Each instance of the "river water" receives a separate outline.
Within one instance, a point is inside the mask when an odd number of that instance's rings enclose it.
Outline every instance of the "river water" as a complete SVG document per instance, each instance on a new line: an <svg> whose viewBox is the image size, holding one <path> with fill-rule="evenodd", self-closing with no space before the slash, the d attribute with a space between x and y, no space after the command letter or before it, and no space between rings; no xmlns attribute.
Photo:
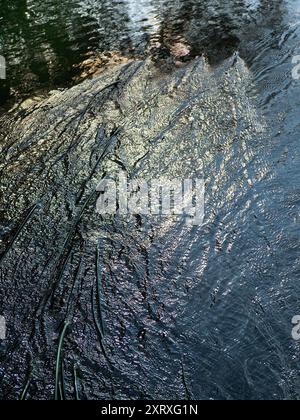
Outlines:
<svg viewBox="0 0 300 420"><path fill-rule="evenodd" d="M1 24L0 43L0 52L7 60L7 80L0 82L0 99L2 103L11 98L17 98L31 95L39 89L47 89L67 85L76 73L75 65L82 62L89 54L97 52L116 51L129 55L147 55L152 48L159 45L161 55L167 54L171 45L178 39L189 45L190 55L195 56L204 53L213 61L221 60L238 49L243 51L244 58L251 61L256 53L256 48L263 48L262 43L272 44L271 37L284 32L288 25L297 23L298 1L262 1L240 0L201 2L190 0L169 1L165 0L87 0L68 0L60 1L54 0L36 1L26 0L10 1L0 0L0 20Z"/></svg>
<svg viewBox="0 0 300 420"><path fill-rule="evenodd" d="M28 95L37 90L68 85L76 71L72 68L92 52L116 51L140 60L130 64L119 74L117 70L51 97L35 110L1 118L1 208L0 311L7 319L7 339L1 343L0 394L3 398L19 398L25 385L27 399L51 399L55 392L55 366L60 337L64 345L64 382L60 364L61 397L88 399L110 398L187 399L299 399L300 344L292 338L292 318L300 313L300 224L300 176L299 117L300 83L292 59L300 54L300 1L294 1L83 1L1 2L1 53L7 60L7 79L1 83L3 101ZM103 176L116 174L120 167L147 180L160 176L170 178L203 177L207 187L204 226L188 227L179 222L154 221L150 218L102 219L96 216L92 203L95 185ZM70 321L70 329L63 334L62 322ZM142 59L150 55L156 65Z"/></svg>

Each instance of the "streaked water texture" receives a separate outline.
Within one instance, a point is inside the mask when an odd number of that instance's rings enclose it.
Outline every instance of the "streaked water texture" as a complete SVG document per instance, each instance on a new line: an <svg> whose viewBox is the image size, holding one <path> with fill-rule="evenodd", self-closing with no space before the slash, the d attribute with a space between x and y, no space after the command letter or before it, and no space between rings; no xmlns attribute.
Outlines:
<svg viewBox="0 0 300 420"><path fill-rule="evenodd" d="M1 343L0 394L2 398L50 399L54 397L70 399L299 399L299 344L291 339L291 318L299 312L299 178L300 164L299 141L299 111L300 83L292 78L292 56L299 52L298 2L228 2L211 2L204 13L210 14L212 22L229 22L220 45L210 44L207 30L206 58L197 56L195 37L200 20L195 14L195 2L172 2L171 7L193 7L183 40L165 38L166 48L149 43L154 59L136 59L65 91L53 93L48 99L28 109L17 110L2 117L0 166L1 188L1 210L0 307L8 327L8 339ZM102 217L96 214L97 184L105 176L115 176L124 169L134 178L204 178L206 185L205 225L191 228L178 220L136 216L126 218L117 216ZM191 48L190 58L179 63L170 48L180 41ZM238 4L244 13L236 13ZM169 4L160 1L161 9Z"/></svg>

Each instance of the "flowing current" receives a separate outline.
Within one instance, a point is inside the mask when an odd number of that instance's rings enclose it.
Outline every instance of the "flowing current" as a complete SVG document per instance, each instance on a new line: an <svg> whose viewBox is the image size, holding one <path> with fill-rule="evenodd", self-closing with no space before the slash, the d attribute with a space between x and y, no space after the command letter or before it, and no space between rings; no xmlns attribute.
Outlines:
<svg viewBox="0 0 300 420"><path fill-rule="evenodd" d="M117 41L130 39L131 50L144 50L145 57L130 57L126 63L114 66L74 87L53 92L48 98L29 107L21 107L1 116L0 197L0 313L6 320L6 339L0 341L0 395L2 399L229 399L299 399L299 344L292 339L292 317L300 314L299 257L300 236L299 213L300 145L299 107L300 85L292 59L300 54L299 1L248 2L244 1L211 2L139 2L143 7L122 1L128 20L123 36L109 36L109 49L122 50ZM125 170L130 179L205 179L205 213L203 226L190 226L180 219L137 215L99 215L96 211L99 180L116 177ZM81 1L76 10L89 21L91 7L104 9L106 2ZM43 13L35 10L37 20L42 23ZM121 10L111 1L110 12ZM98 40L99 50L108 49Z"/></svg>

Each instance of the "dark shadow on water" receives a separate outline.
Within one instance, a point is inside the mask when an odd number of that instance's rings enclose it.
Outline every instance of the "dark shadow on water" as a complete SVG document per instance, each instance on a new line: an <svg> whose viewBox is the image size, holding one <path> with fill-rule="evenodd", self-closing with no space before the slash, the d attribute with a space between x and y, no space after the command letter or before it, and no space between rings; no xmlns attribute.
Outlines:
<svg viewBox="0 0 300 420"><path fill-rule="evenodd" d="M270 31L272 35L276 33L282 34L284 17L286 13L285 2L281 0L272 2L261 0L255 9L249 7L249 2L241 0L235 0L208 2L202 2L190 0L182 0L177 2L166 1L162 14L162 23L159 31L154 38L158 46L162 47L158 53L161 58L171 49L173 44L178 42L186 44L189 48L188 58L192 59L197 56L205 55L211 64L217 64L229 57L238 50L242 53L244 60L251 61L254 51L249 49L249 41L255 40L257 45L266 34L266 29ZM250 48L253 49L253 43Z"/></svg>

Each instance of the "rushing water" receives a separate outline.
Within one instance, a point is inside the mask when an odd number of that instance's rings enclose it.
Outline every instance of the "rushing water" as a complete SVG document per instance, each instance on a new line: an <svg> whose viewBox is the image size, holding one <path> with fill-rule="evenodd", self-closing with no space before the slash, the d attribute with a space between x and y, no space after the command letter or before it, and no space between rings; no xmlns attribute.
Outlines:
<svg viewBox="0 0 300 420"><path fill-rule="evenodd" d="M55 368L59 337L64 338L63 360L66 398L94 399L98 398L299 399L299 344L291 338L292 316L300 314L300 227L299 223L300 135L299 115L300 81L292 77L292 58L300 53L300 1L294 1L72 1L6 1L1 10L4 29L1 34L1 47L8 64L6 91L24 93L36 88L63 85L74 75L72 67L90 52L116 51L142 57L150 55L154 61L136 61L63 92L57 92L35 108L2 117L0 166L1 186L0 311L7 319L8 337L1 345L0 394L2 398L17 399L26 387L26 398L52 398L55 386ZM206 205L204 226L190 228L179 221L154 220L150 217L102 218L95 214L95 187L101 177L114 175L124 168L132 175L148 179L204 177L206 184ZM61 326L67 320L70 326L63 337Z"/></svg>

